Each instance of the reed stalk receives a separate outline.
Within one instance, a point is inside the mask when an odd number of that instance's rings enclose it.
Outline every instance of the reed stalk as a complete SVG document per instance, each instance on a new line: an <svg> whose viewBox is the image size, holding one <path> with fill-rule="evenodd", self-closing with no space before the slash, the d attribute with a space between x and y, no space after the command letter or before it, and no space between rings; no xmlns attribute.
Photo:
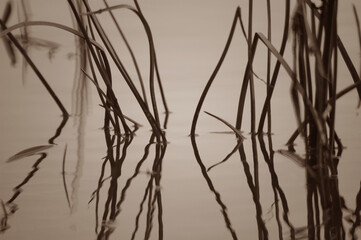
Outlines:
<svg viewBox="0 0 361 240"><path fill-rule="evenodd" d="M154 46L152 35L149 26L147 22L142 14L132 7L127 5L120 5L112 7L105 9L101 9L97 11L92 11L87 1L82 1L86 7L87 11L87 16L88 14L97 31L99 36L104 44L113 61L134 95L139 105L143 111L153 130L159 137L164 143L165 138L160 128L160 124L158 111L156 102L155 98L154 87L154 71L156 63L155 57ZM150 89L152 101L153 111L154 116L150 113L148 108L139 93L128 73L124 67L111 43L96 16L96 14L102 13L103 11L107 11L117 8L123 8L127 9L131 11L137 15L141 21L147 34L149 44L150 56Z"/></svg>
<svg viewBox="0 0 361 240"><path fill-rule="evenodd" d="M263 105L262 111L260 116L258 128L257 132L260 134L263 132L264 124L267 112L270 106L270 104L276 82L278 78L278 74L281 66L281 62L277 61L273 71L272 77L267 87L267 93L266 97L265 102ZM286 48L288 35L289 28L290 14L290 2L289 0L285 0L285 18L284 23L285 21L283 32L281 46L279 52L279 53L282 57Z"/></svg>
<svg viewBox="0 0 361 240"><path fill-rule="evenodd" d="M194 113L191 127L190 136L195 136L196 127L198 119L201 109L206 97L209 90L217 74L221 67L226 56L233 38L234 33L237 25L237 21L240 21L241 26L244 34L244 30L241 18L241 11L240 7L238 7L234 16L230 32L225 45L224 49L218 62L207 83L201 95L197 105L196 108L195 113Z"/></svg>
<svg viewBox="0 0 361 240"><path fill-rule="evenodd" d="M136 71L141 87L141 89L143 97L145 104L146 105L148 106L148 102L145 88L144 83L140 70L138 63L131 47L128 41L119 24L112 10L110 10L110 7L107 1L105 0L103 0L104 3L107 9L108 8L109 9L109 13L115 25L125 44L131 56L133 62L134 68L135 66Z"/></svg>
<svg viewBox="0 0 361 240"><path fill-rule="evenodd" d="M268 117L268 133L271 133L271 121L270 117L272 95L277 81L281 65L291 79L291 98L297 119L297 129L288 140L289 151L278 151L299 162L306 169L307 189L308 223L307 228L309 239L319 239L321 235L320 224L324 224L323 231L324 239L345 239L345 231L342 224L342 202L338 187L337 167L343 147L335 128L337 104L337 100L355 88L361 100L361 88L360 77L341 40L337 33L338 0L323 1L320 7L316 7L311 0L298 0L296 6L292 20L293 43L292 48L293 57L292 64L283 57L285 51L290 23L290 1L285 1L285 15L284 28L281 46L279 52L271 41L271 30L270 1L267 2L268 24L267 38L262 33L256 32L252 39L252 14L253 2L249 1L248 36L246 36L248 47L248 61L243 77L238 106L236 123L234 127L220 117L207 113L228 126L237 134L242 127L245 99L248 91L250 91L251 134L255 133L255 118L254 103L255 95L252 78L254 73L252 67L257 48L261 43L267 47L267 93L258 124L257 132L261 138L266 117ZM193 119L191 131L192 143L194 140L197 120L204 101L213 81L225 58L234 33L237 19L241 21L242 30L244 31L240 15L240 8L238 8L224 49L216 67L206 85L199 100ZM254 164L254 184L250 173L246 175L256 204L260 195L257 191L258 167L257 145L252 137L252 145ZM349 72L354 83L339 91L337 90L339 53ZM295 140L300 134L303 138L306 155L305 160L297 155L293 146ZM271 78L270 63L272 54L277 60ZM270 161L267 155L262 140L261 147L266 162ZM241 160L245 163L245 155L240 144L239 149ZM262 225L259 225L259 235L260 239L266 236L262 230ZM360 34L357 12L354 7L354 12L358 29ZM228 156L223 160L210 168L228 160ZM292 229L293 237L296 229ZM195 152L197 160L199 153ZM243 169L248 169L246 164ZM361 36L359 38L361 47Z"/></svg>

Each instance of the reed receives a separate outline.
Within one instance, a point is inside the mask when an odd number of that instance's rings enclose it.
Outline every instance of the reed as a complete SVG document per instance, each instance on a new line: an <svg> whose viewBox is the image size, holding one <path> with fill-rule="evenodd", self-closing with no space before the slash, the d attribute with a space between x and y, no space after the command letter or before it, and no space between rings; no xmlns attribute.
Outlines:
<svg viewBox="0 0 361 240"><path fill-rule="evenodd" d="M16 58L15 51L12 44L10 39L6 38L3 38L3 42L5 46L5 48L11 61L11 62L13 66L16 62ZM3 15L1 19L4 25L6 25L9 19L12 12L12 6L10 2L8 2L5 7ZM2 32L4 30L2 26L1 29Z"/></svg>
<svg viewBox="0 0 361 240"><path fill-rule="evenodd" d="M87 11L86 13L89 17L96 30L98 35L105 46L112 60L116 66L131 90L149 122L153 130L165 142L165 138L160 127L160 123L157 104L155 99L154 78L154 71L156 71L159 80L158 66L157 66L153 40L150 28L146 20L140 10L136 9L128 5L121 5L110 7L105 8L107 9L101 9L96 11L92 11L89 5L86 1L83 1ZM136 14L143 25L147 35L149 44L150 56L150 77L149 81L150 85L150 93L152 101L153 112L153 116L144 100L141 95L135 86L127 71L124 67L120 59L96 16L96 14L99 14L105 11L109 11L117 8L124 9L128 10ZM111 91L110 81L109 76L106 76L104 71L101 77L105 77L105 81L109 90ZM74 7L72 7L74 15L79 19L79 16ZM84 35L86 34L84 27L81 27ZM95 53L91 51L93 58L95 57ZM99 70L100 65L97 63L97 67ZM68 4L72 5L71 0Z"/></svg>
<svg viewBox="0 0 361 240"><path fill-rule="evenodd" d="M165 138L161 128L158 110L158 105L156 101L156 96L154 80L156 78L166 114L170 113L167 105L156 58L155 48L150 27L141 11L139 4L135 2L136 8L126 5L109 6L105 0L106 8L95 11L92 11L87 1L77 1L75 5L72 1L68 1L72 11L76 24L77 30L57 23L40 21L27 21L19 23L7 28L5 24L8 19L12 9L10 2L6 7L1 25L2 29L0 36L4 39L11 59L15 59L15 54L13 54L13 45L18 48L22 55L38 76L62 112L65 117L69 115L62 103L41 74L37 67L28 55L26 51L12 34L11 32L19 28L25 28L36 25L40 26L53 27L69 32L82 39L81 45L83 48L81 55L81 59L80 70L86 71L86 62L93 61L92 74L98 92L100 87L95 77L95 73L99 73L106 87L106 93L108 97L105 99L99 91L99 97L107 111L113 111L117 119L121 122L123 130L127 134L131 133L130 129L126 122L129 118L125 117L117 100L112 84L112 76L109 61L114 63L136 99L154 132L159 136L159 140L165 142ZM134 12L143 25L148 38L149 45L150 67L150 76L149 80L150 86L150 91L153 114L150 110L147 101L143 81L140 75L139 68L132 50L120 28L113 13L114 9L123 9ZM141 85L142 96L128 73L96 15L105 11L110 13L132 57ZM88 29L92 31L91 36L88 36ZM100 38L101 43L97 42L96 38ZM83 20L86 16L87 21ZM85 8L85 12L81 9Z"/></svg>
<svg viewBox="0 0 361 240"><path fill-rule="evenodd" d="M321 234L320 229L314 227L323 224L323 238L328 239L345 239L346 235L342 222L342 198L339 192L338 186L337 167L343 147L335 128L337 100L350 91L356 89L361 100L360 77L343 44L341 38L337 32L337 23L338 1L323 1L320 7L316 7L312 1L306 0L297 1L293 16L290 15L290 1L285 0L285 13L284 28L281 46L279 50L273 45L271 37L271 28L270 3L267 1L268 23L267 37L261 32L252 33L252 1L249 2L248 36L245 36L248 44L247 64L243 77L238 106L236 123L234 127L222 118L211 113L205 112L224 123L237 134L242 128L245 100L248 90L251 98L250 102L251 134L258 134L262 136L266 117L268 116L268 133L271 134L271 106L274 90L277 84L278 74L281 67L286 71L291 82L291 97L297 121L297 127L287 144L290 149L277 151L301 164L306 169L307 181L307 201L309 213L307 233L309 239L317 239ZM262 43L267 49L267 92L258 123L258 128L256 133L255 99L256 95L253 83L254 72L252 66L257 49ZM195 111L191 128L192 143L196 146L195 139L197 121L207 94L226 56L239 20L244 31L239 7L237 9L229 35L221 56L202 93ZM247 174L247 178L255 203L256 211L261 213L261 209L258 203L259 196L258 187L258 166L257 145L252 135L252 143L254 167L254 176ZM347 88L338 91L337 69L340 59L346 65L353 81ZM293 56L291 62L282 57L286 49L289 28L292 19L292 49ZM293 147L294 140L300 135L303 139L305 151L307 154L305 159L297 155ZM266 229L259 221L259 239L268 239ZM238 146L240 155L245 171L248 169L245 156L241 145ZM277 60L272 74L270 70L271 54ZM261 147L266 163L270 162L265 150L263 141ZM358 33L360 33L360 25L355 7L354 11ZM199 152L195 150L196 159L200 159ZM228 156L219 163L225 162L229 158ZM271 165L269 165L271 174L273 171ZM320 204L322 211L318 208Z"/></svg>
<svg viewBox="0 0 361 240"><path fill-rule="evenodd" d="M155 80L157 80L166 116L169 112L161 82L151 30L142 12L138 3L134 1L136 7L125 5L110 6L104 0L105 8L92 11L87 1L82 1L87 12L79 13L73 4L69 1L71 8L79 26L79 30L86 43L90 73L87 73L86 69L82 69L83 74L90 80L97 89L98 95L104 109L104 134L107 147L107 154L103 163L97 189L93 193L89 203L96 199L96 231L98 239L108 238L114 230L112 224L121 213L121 206L125 198L127 189L131 187L132 180L139 175L141 165L149 158L150 147L154 145L154 156L152 169L148 183L135 220L135 228L132 234L132 240L138 231L139 225L139 220L144 208L147 208L144 238L149 239L153 225L153 218L157 208L158 224L158 233L159 239L163 239L163 220L162 197L160 189L162 162L165 155L167 144L161 125L156 97ZM126 182L118 200L118 183L122 175L123 164L127 157L128 149L140 124L124 115L120 105L117 100L114 87L113 69L110 68L110 62L116 65L116 70L120 73L132 92L153 130L149 143L145 148L144 155L137 165L134 173ZM150 104L149 104L138 64L132 49L115 17L116 9L131 11L138 17L143 26L148 38L150 63L150 73L149 84ZM142 90L137 89L135 83L131 78L121 59L96 15L104 13L109 13L115 25L131 56ZM102 217L99 216L100 191L106 179L110 179L110 183ZM109 165L111 174L109 178L103 178L106 165ZM93 45L99 38L104 49ZM132 131L128 126L128 121L135 125ZM88 19L86 23L80 20L84 16ZM105 89L101 88L101 83L105 84ZM124 130L126 134L119 134Z"/></svg>
<svg viewBox="0 0 361 240"><path fill-rule="evenodd" d="M157 209L159 232L159 239L163 239L163 219L162 196L160 190L162 163L167 147L167 142L161 123L158 104L156 98L158 93L161 97L166 117L163 125L166 129L169 111L164 92L156 57L155 46L150 27L137 1L134 1L135 7L128 5L111 6L104 0L105 8L93 12L90 5L86 0L68 1L73 16L73 28L53 22L37 21L24 21L8 27L6 25L12 10L12 5L8 3L0 23L1 27L0 36L3 40L12 63L16 61L15 46L29 65L34 71L62 112L63 118L54 136L49 139L49 145L36 146L24 150L9 158L9 162L38 154L40 157L33 166L32 170L25 178L22 183L15 187L13 196L5 203L6 207L10 206L21 193L21 187L25 185L39 169L40 162L47 157L46 149L52 147L56 138L60 136L62 130L67 122L69 115L65 107L40 72L39 68L33 62L26 49L12 32L17 29L26 29L31 26L52 27L71 34L77 39L77 44L80 48L74 79L73 96L76 100L73 105L75 115L82 114L84 110L84 98L86 94L86 82L90 82L95 86L101 105L104 109L104 134L107 152L102 168L97 190L93 193L89 202L96 198L96 231L98 239L108 238L114 230L110 224L115 221L121 210L121 205L125 198L125 194L133 179L139 174L141 165L149 158L150 147L154 146L154 156L151 174L145 190L145 197L140 206L140 211L137 217L138 221L143 208L143 204L147 199L148 205L145 238L149 238L152 231L153 218ZM137 122L123 113L122 104L118 102L117 96L114 86L114 81L120 80L114 77L114 71L118 71L134 96L137 101L138 106L143 112L153 131L143 157L139 162L132 177L128 179L119 199L117 199L118 187L118 182L121 176L123 164L127 157L128 148L131 144L135 133L141 125ZM114 11L118 9L133 12L144 27L149 45L150 76L148 80L150 88L147 93L151 96L148 104L147 94L137 61L130 45L116 20ZM122 62L121 56L114 47L97 16L102 12L109 13L131 56L141 87L140 91ZM110 179L110 183L102 217L99 216L100 191L106 179ZM65 164L67 147L65 147L63 157L62 174L67 204L72 212L74 203L70 199L66 183L65 172ZM5 231L8 227L8 210L4 209L5 214L1 221L1 231ZM106 165L109 165L111 174L108 178L103 179ZM136 235L138 222L132 236ZM109 66L113 63L116 67L114 70Z"/></svg>
<svg viewBox="0 0 361 240"><path fill-rule="evenodd" d="M305 168L307 184L307 204L308 216L306 229L308 239L321 239L321 226L324 239L346 239L346 234L343 225L343 214L344 204L338 188L338 165L343 147L336 130L336 120L337 100L351 91L356 90L361 100L361 64L358 73L338 33L337 24L338 0L322 1L321 7L316 7L311 0L298 0L292 17L290 13L290 0L285 0L285 15L281 45L278 49L272 41L272 31L271 0L266 1L267 15L267 34L253 31L253 0L248 0L248 23L246 31L243 23L240 6L236 9L228 37L220 57L204 88L196 107L192 122L190 134L195 157L203 175L221 210L227 229L233 239L239 239L232 223L227 208L208 173L212 169L229 160L237 151L255 207L259 239L268 239L268 228L262 217L263 210L260 199L258 145L270 173L275 204L279 239L284 238L280 212L282 207L284 221L289 229L291 239L295 239L301 230L294 227L288 215L289 209L286 196L279 182L274 164L274 153L280 154L289 158ZM54 136L48 140L50 145L42 145L26 149L10 158L9 162L33 155L40 156L26 177L15 189L15 193L6 204L10 204L19 196L21 188L28 182L39 169L39 165L47 155L46 150L54 145L54 140L59 136L69 117L67 110L29 55L26 48L12 32L17 29L25 29L25 38L29 38L26 29L31 26L54 27L74 35L79 40L81 60L77 67L78 74L74 77L81 83L74 83L75 88L83 88L84 81L89 81L94 85L104 111L104 140L107 147L97 187L91 196L89 203L96 199L96 231L98 239L108 238L114 230L111 225L121 212L121 206L134 178L140 173L140 167L150 156L150 148L154 147L152 166L135 221L135 228L132 234L133 240L139 229L139 218L147 207L144 239L150 239L154 217L157 209L159 239L163 239L163 220L162 193L160 189L162 165L167 147L165 132L169 111L157 61L156 50L151 28L137 0L134 0L134 6L123 4L111 6L104 0L104 8L93 10L88 0L68 1L74 20L73 28L50 22L28 20L8 27L8 21L12 11L12 4L7 4L0 23L2 38L11 62L16 63L15 48L19 51L27 63L31 67L63 114L63 119ZM233 39L237 26L239 26L247 43L247 52L244 56L247 60L240 90L234 125L212 113L204 112L223 123L235 133L237 141L232 151L218 163L207 168L203 163L195 139L198 120L208 93L226 57ZM134 170L134 174L126 181L118 200L118 182L122 175L122 168L134 136L140 124L127 116L118 100L114 83L120 80L115 77L115 72L121 75L121 81L125 82L145 116L153 132L144 150L144 154ZM291 83L291 98L297 121L295 130L289 139L287 150L273 151L271 136L272 131L271 110L274 90L277 86L281 67L285 70ZM145 82L131 45L116 18L116 11L129 11L135 15L142 25L147 38L149 50L149 90L145 88ZM254 83L253 61L260 46L267 47L266 84L266 94L258 122L256 114L256 103L257 95ZM125 66L121 57L101 22L98 15L109 14L131 57L140 86L140 90ZM250 123L253 167L253 175L243 145L244 137L242 133L246 99L248 93L250 97ZM353 82L346 88L338 90L338 65L341 60L346 65ZM105 180L110 180L107 196L101 221L99 215L100 191L104 186ZM355 230L360 224L361 189L356 197L357 206L353 214L357 216L349 233L354 237ZM306 157L301 157L292 146L298 137L302 138ZM288 60L284 57L290 28L292 32L292 59ZM63 180L68 205L71 207L65 180L65 164L67 147L65 147L63 158ZM4 213L1 224L1 230L6 229L9 215L2 201ZM357 10L353 8L361 49L361 31ZM162 126L157 93L160 97L166 116ZM263 134L267 122L268 141L269 145L267 150ZM109 165L111 175L105 179L105 168ZM75 103L76 114L80 103ZM272 70L272 58L276 61ZM116 69L110 68L113 63ZM74 90L74 95L80 94Z"/></svg>
<svg viewBox="0 0 361 240"><path fill-rule="evenodd" d="M235 240L239 239L236 232L233 227L229 216L228 213L227 207L223 201L221 197L221 195L216 189L213 182L210 177L207 171L207 169L203 162L195 139L195 135L191 135L191 141L194 153L197 163L198 163L201 170L202 174L206 181L210 190L215 196L215 198L218 204L221 208L221 210L226 226L227 229L231 235L233 240Z"/></svg>

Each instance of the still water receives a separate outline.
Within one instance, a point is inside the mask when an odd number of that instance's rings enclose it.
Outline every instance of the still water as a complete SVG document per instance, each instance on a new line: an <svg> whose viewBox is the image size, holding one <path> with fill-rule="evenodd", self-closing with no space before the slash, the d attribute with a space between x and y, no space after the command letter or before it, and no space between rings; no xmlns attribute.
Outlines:
<svg viewBox="0 0 361 240"><path fill-rule="evenodd" d="M305 169L279 153L295 129L296 123L289 95L290 82L285 73L281 71L281 81L277 87L272 105L272 135L251 139L249 118L246 114L242 130L246 138L242 144L247 161L241 161L238 153L230 154L237 145L236 138L224 124L203 113L199 117L196 142L201 161L197 161L189 134L193 114L201 93L223 50L237 6L241 6L243 22L248 18L248 1L175 1L156 0L138 2L152 30L163 84L171 113L165 131L168 142L160 173L153 173L152 169L156 147L151 138L151 129L132 95L118 73L114 70L114 88L124 113L141 124L129 145L123 143L120 150L127 154L120 166L120 178L112 179L110 163L106 161L107 149L103 127L104 113L95 88L90 81L80 84L77 80L78 65L76 59L77 54L74 36L59 29L35 26L28 28L30 39L27 51L72 116L64 121L59 110L34 73L18 53L16 65L12 66L3 44L0 48L1 79L0 84L0 198L3 203L0 211L1 223L0 239L195 239L259 239L259 231L266 231L269 239L307 239L307 210ZM355 217L352 213L360 206L360 173L361 119L355 90L338 101L336 129L345 147L338 168L339 191L347 207L343 209L343 225L349 239ZM247 46L240 28L237 28L229 53L202 108L232 123L235 121L239 92L247 59ZM73 27L70 9L65 1L51 1L39 0L25 1L25 13L21 0L13 1L13 11L7 26L26 20L55 22ZM139 20L129 12L117 9L116 14L137 58L144 79L148 78L149 60L147 39ZM339 33L354 63L358 67L360 54L352 3L361 14L361 2L348 0L339 4ZM109 16L105 13L99 17L123 59L133 78L137 76L128 53ZM280 2L272 6L273 44L279 47L281 39L285 5ZM266 4L261 1L254 1L254 31L266 32ZM254 72L261 78L266 79L264 49L255 58ZM265 96L264 82L255 80L258 115ZM344 65L340 63L340 89L353 83ZM93 9L104 8L102 1L89 1ZM132 1L109 1L110 5L125 3L135 5ZM296 148L303 155L302 140L298 140ZM161 176L159 187L153 181L155 175ZM5 1L0 1L0 10L5 9ZM24 155L11 157L27 148ZM355 236L361 236L360 228L356 228ZM228 160L215 166L229 155ZM256 155L251 149L256 146ZM287 44L291 45L291 34ZM291 53L288 48L286 58ZM108 220L112 214L114 220Z"/></svg>

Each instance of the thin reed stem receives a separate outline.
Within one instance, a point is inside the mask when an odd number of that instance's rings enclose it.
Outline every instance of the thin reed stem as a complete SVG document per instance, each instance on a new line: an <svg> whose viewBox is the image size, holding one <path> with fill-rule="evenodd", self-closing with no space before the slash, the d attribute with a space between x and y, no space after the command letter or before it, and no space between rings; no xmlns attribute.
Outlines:
<svg viewBox="0 0 361 240"><path fill-rule="evenodd" d="M267 36L269 41L272 42L272 29L271 6L270 0L267 0ZM268 48L267 53L267 88L267 92L270 85L271 77L271 52ZM272 132L271 109L271 103L268 107L267 114L268 125L267 130L268 134L271 134Z"/></svg>
<svg viewBox="0 0 361 240"><path fill-rule="evenodd" d="M166 141L165 137L160 128L159 120L154 94L153 95L154 99L152 99L154 113L154 117L149 111L148 107L147 107L135 86L126 70L121 62L112 45L105 33L95 14L100 13L105 10L100 11L93 12L90 8L89 4L84 0L83 1L88 12L87 13L90 17L100 37L112 59L121 74L135 97L138 103L145 115L152 128L155 133L162 138L162 141ZM150 46L153 46L152 41L149 35L149 27L144 19L142 19L138 11L135 9L127 5L115 6L115 8L125 8L131 11L137 15L140 19L147 33L148 39ZM153 57L153 49L154 48L150 47L151 55L150 53L151 59L150 65L152 66L151 69L150 79L151 89L155 89L152 86L153 76L152 72L154 67Z"/></svg>
<svg viewBox="0 0 361 240"><path fill-rule="evenodd" d="M275 85L278 78L278 75L281 65L280 61L277 61L273 71L272 77L270 83L267 88L267 95L262 110L260 117L257 133L258 132L260 135L263 131L263 129L266 115L269 108ZM281 45L279 52L279 53L282 57L286 48L287 41L289 28L290 8L290 0L285 0L285 15L284 26Z"/></svg>
<svg viewBox="0 0 361 240"><path fill-rule="evenodd" d="M235 14L232 24L231 29L224 48L220 58L205 87L201 95L196 108L195 113L194 113L191 127L190 136L195 136L195 132L198 119L202 106L209 90L217 74L221 67L226 56L233 38L237 23L237 20L240 20L241 23L241 12L239 7L238 7Z"/></svg>
<svg viewBox="0 0 361 240"><path fill-rule="evenodd" d="M127 39L114 15L112 10L109 10L109 13L115 25L125 44L131 56L133 63L134 66L140 83L144 101L146 106L148 103L145 88L142 76L140 72L139 66L133 51ZM103 0L104 3L107 8L109 8L109 4L108 4L107 0Z"/></svg>

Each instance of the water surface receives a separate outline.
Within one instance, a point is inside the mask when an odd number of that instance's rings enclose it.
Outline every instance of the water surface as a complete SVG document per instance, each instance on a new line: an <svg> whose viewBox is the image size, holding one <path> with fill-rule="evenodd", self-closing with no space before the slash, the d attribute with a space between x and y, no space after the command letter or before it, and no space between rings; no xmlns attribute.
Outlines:
<svg viewBox="0 0 361 240"><path fill-rule="evenodd" d="M0 210L1 218L6 220L0 237L6 239L133 239L172 239L258 239L260 230L266 230L270 239L286 239L307 237L307 214L305 169L276 151L286 148L285 144L297 126L289 94L290 81L282 70L273 101L272 135L260 139L250 136L250 117L246 115L242 129L246 138L242 144L247 161L242 161L238 151L226 161L206 171L210 167L223 160L237 145L236 137L225 125L203 113L200 117L196 141L201 161L197 161L189 133L193 114L200 95L223 50L237 6L241 6L243 21L247 19L248 1L155 1L139 2L152 30L162 78L171 113L165 130L168 143L162 166L160 188L150 181L158 173L152 173L156 144L149 144L151 129L132 95L118 73L114 70L116 94L125 113L143 125L136 133L128 147L124 142L119 148L127 153L124 162L114 167L121 170L120 177L112 179L110 164L103 159L107 153L106 134L103 128L104 113L94 87L89 81L81 88L74 89L74 79L76 68L74 36L57 29L46 27L29 27L30 36L55 42L59 47L49 60L49 48L30 44L28 51L32 58L71 114L70 118L65 122L55 104L29 66L25 67L20 56L16 65L12 67L5 51L4 44L0 46L1 57L0 118L0 199L4 202L7 214ZM360 119L356 91L339 100L336 124L337 132L345 146L338 169L339 190L349 210L344 209L343 215L345 231L349 232L352 224L346 220L355 218L350 212L356 209L356 199L360 191ZM247 59L247 45L238 27L229 53L204 105L204 109L234 124L241 83ZM119 9L118 17L139 61L143 77L147 80L149 64L148 47L142 27L133 14ZM360 53L351 3L356 4L356 10L361 11L359 1L343 1L339 7L339 32L355 64L359 64ZM65 1L28 1L31 20L52 21L72 26L71 14ZM108 16L104 13L100 17L119 51L125 52L124 58L132 76L136 75L129 56L119 38ZM272 7L274 45L280 46L284 8L283 3ZM266 31L266 5L255 0L254 31ZM266 77L264 48L256 58L254 71L262 78ZM265 83L256 79L257 105L257 117L265 95ZM339 89L351 84L351 79L341 62ZM45 145L29 156L6 162L11 157L23 150ZM115 221L102 222L103 215L109 217L112 213L116 215ZM89 1L95 9L104 6L98 1ZM15 11L8 24L15 24L18 20ZM303 151L301 138L296 147L302 157ZM161 198L153 200L156 192L161 192ZM148 158L141 160L149 148ZM14 1L14 6L20 6L20 1ZM256 155L251 149L257 145ZM58 137L56 130L63 129ZM355 235L361 234L358 227ZM1 2L0 9L6 4Z"/></svg>

